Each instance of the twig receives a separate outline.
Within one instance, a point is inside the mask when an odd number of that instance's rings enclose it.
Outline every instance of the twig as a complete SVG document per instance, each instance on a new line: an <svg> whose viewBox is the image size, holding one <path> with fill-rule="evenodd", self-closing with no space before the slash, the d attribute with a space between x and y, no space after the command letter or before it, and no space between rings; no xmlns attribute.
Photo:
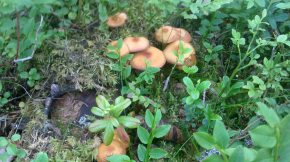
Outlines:
<svg viewBox="0 0 290 162"><path fill-rule="evenodd" d="M17 60L19 56L20 41L20 21L19 23L20 19L19 12L17 12L16 17L16 26L17 40L17 46L16 51L15 60Z"/></svg>
<svg viewBox="0 0 290 162"><path fill-rule="evenodd" d="M41 27L43 23L43 17L41 14L41 18L40 23L36 31L35 36L35 41L34 45L33 50L30 56L23 58L14 60L15 63L20 62L22 62L32 59L36 50L37 46L38 39L38 35Z"/></svg>

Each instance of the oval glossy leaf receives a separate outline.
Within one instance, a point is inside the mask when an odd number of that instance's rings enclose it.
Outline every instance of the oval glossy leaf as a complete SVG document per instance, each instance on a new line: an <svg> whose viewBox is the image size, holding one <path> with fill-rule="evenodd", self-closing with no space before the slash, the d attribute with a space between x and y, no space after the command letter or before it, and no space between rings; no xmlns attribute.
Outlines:
<svg viewBox="0 0 290 162"><path fill-rule="evenodd" d="M137 134L139 138L142 143L147 144L149 139L150 134L149 133L146 129L140 126L137 128Z"/></svg>
<svg viewBox="0 0 290 162"><path fill-rule="evenodd" d="M137 150L138 158L140 161L144 161L145 160L146 148L146 147L141 144L139 144Z"/></svg>
<svg viewBox="0 0 290 162"><path fill-rule="evenodd" d="M222 121L217 120L215 123L214 129L213 132L213 137L215 138L217 143L220 147L225 148L228 146L230 138L229 139L229 135Z"/></svg>
<svg viewBox="0 0 290 162"><path fill-rule="evenodd" d="M149 154L151 159L160 159L166 156L167 156L168 153L164 150L160 148L155 148L151 149Z"/></svg>
<svg viewBox="0 0 290 162"><path fill-rule="evenodd" d="M14 141L19 141L21 137L19 134L14 134L13 136L12 134L11 141L16 142Z"/></svg>
<svg viewBox="0 0 290 162"><path fill-rule="evenodd" d="M97 120L95 121L88 126L90 127L88 127L90 132L98 132L104 129L105 129L106 126L108 122L107 120Z"/></svg>
<svg viewBox="0 0 290 162"><path fill-rule="evenodd" d="M156 109L155 116L155 125L158 125L162 117L162 114L160 109Z"/></svg>
<svg viewBox="0 0 290 162"><path fill-rule="evenodd" d="M195 134L194 132L194 137L197 143L201 146L206 149L212 149L216 143L215 142L214 138L212 136L207 133L203 132L196 132Z"/></svg>
<svg viewBox="0 0 290 162"><path fill-rule="evenodd" d="M119 123L124 126L128 128L137 128L140 124L141 123L139 119L129 116L122 116L118 118Z"/></svg>
<svg viewBox="0 0 290 162"><path fill-rule="evenodd" d="M92 107L91 111L94 115L102 117L106 114L102 111L104 110L99 109L101 108L96 107Z"/></svg>
<svg viewBox="0 0 290 162"><path fill-rule="evenodd" d="M106 98L104 96L100 95L96 98L96 103L99 108L105 110L106 108L107 110L110 105Z"/></svg>
<svg viewBox="0 0 290 162"><path fill-rule="evenodd" d="M258 146L266 148L272 148L276 145L277 141L274 133L274 129L267 125L261 125L254 129L249 132L255 146Z"/></svg>
<svg viewBox="0 0 290 162"><path fill-rule="evenodd" d="M0 137L0 147L4 147L8 145L8 140L4 137Z"/></svg>
<svg viewBox="0 0 290 162"><path fill-rule="evenodd" d="M274 110L270 108L266 105L263 103L259 102L255 103L257 104L259 108L258 112L260 116L261 114L267 122L271 127L273 127L279 123L280 121L280 120L277 114Z"/></svg>
<svg viewBox="0 0 290 162"><path fill-rule="evenodd" d="M230 162L245 162L244 157L244 152L242 146L238 146L231 155L229 159Z"/></svg>
<svg viewBox="0 0 290 162"><path fill-rule="evenodd" d="M290 157L290 142L289 138L290 132L290 115L288 115L282 119L280 124L279 126L281 134L280 137L280 142L279 146L278 151L279 162L285 162L289 161Z"/></svg>
<svg viewBox="0 0 290 162"><path fill-rule="evenodd" d="M166 135L169 131L171 127L171 125L163 125L155 129L154 133L154 137L156 138L160 138Z"/></svg>
<svg viewBox="0 0 290 162"><path fill-rule="evenodd" d="M105 129L103 140L105 145L107 145L107 146L111 144L113 139L114 133L114 128L112 124L110 123L108 123Z"/></svg>
<svg viewBox="0 0 290 162"><path fill-rule="evenodd" d="M150 110L147 109L145 115L145 121L148 127L151 128L152 128L152 125L154 121L154 116L153 115L150 111Z"/></svg>

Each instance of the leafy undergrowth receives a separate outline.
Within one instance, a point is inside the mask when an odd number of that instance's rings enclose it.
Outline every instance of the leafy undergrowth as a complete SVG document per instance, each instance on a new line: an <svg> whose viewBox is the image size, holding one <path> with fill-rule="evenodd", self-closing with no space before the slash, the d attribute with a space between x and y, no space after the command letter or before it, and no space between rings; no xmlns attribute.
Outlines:
<svg viewBox="0 0 290 162"><path fill-rule="evenodd" d="M290 18L290 3L286 0L226 0L222 1L150 0L146 1L138 0L63 0L59 1L53 0L5 0L0 2L0 121L0 161L32 161L37 162L54 161L58 162L67 161L116 161L120 162L141 161L219 161L258 162L262 161L277 162L288 162L290 158L290 142L289 138L290 116L289 90ZM137 48L137 44L129 45L128 40L148 39L150 45L157 48L156 52L152 52L147 49L140 54L146 58L134 64L132 60L136 58L136 52L131 48ZM123 11L126 15L125 25L115 28L109 27L107 23L111 15L118 15ZM159 68L156 62L151 61L150 56L163 50L162 57L154 60L165 66ZM174 62L165 53L174 42L176 46L171 52ZM171 33L167 38L165 33L169 28ZM157 32L163 31L159 39Z"/></svg>

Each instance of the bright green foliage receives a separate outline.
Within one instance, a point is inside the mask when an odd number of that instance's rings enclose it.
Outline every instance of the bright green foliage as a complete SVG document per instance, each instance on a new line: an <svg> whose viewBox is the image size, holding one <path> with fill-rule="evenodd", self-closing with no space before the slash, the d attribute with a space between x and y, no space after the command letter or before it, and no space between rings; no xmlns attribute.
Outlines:
<svg viewBox="0 0 290 162"><path fill-rule="evenodd" d="M117 46L115 46L109 45L107 50L109 51L106 55L111 58L117 60L118 60L118 62L111 65L112 70L116 71L120 73L120 79L123 80L127 79L130 76L131 72L131 66L127 64L128 61L132 59L133 55L129 54L126 55L122 57L121 58L120 51L123 45L123 40L121 39L120 38L117 42Z"/></svg>
<svg viewBox="0 0 290 162"><path fill-rule="evenodd" d="M47 153L43 152L39 152L38 154L37 152L35 159L30 162L49 162L49 159Z"/></svg>
<svg viewBox="0 0 290 162"><path fill-rule="evenodd" d="M124 99L124 97L120 96L115 99L115 103L114 104L110 104L104 96L100 95L96 98L96 102L98 107L94 107L90 110L94 115L104 118L102 119L97 119L92 123L89 126L89 130L92 132L99 132L105 129L103 139L105 144L108 145L112 142L114 134L114 127L125 126L123 127L132 128L137 128L140 123L140 121L136 118L129 116L124 116L120 114L125 110L125 109L129 107L131 103L131 99Z"/></svg>
<svg viewBox="0 0 290 162"><path fill-rule="evenodd" d="M130 157L129 157L126 155L113 155L107 158L107 160L109 162L135 162L135 160L131 160Z"/></svg>
<svg viewBox="0 0 290 162"><path fill-rule="evenodd" d="M29 86L30 87L34 87L36 81L40 80L41 78L39 73L38 73L36 68L32 68L28 71L30 72L22 72L18 75L20 75L20 78L29 80L27 82L27 83Z"/></svg>
<svg viewBox="0 0 290 162"><path fill-rule="evenodd" d="M3 151L5 152L1 153L0 158L1 161L7 161L9 158L14 157L15 157L17 161L26 157L27 155L26 151L25 150L21 148L17 148L17 145L13 143L16 142L18 142L20 139L21 138L19 134L14 134L13 136L12 134L11 140L8 139L4 137L0 137L0 147L5 150Z"/></svg>
<svg viewBox="0 0 290 162"><path fill-rule="evenodd" d="M213 155L208 157L205 161L210 162L221 161L221 157L225 161L234 161L241 162L239 161L250 162L267 161L271 162L278 161L286 162L290 157L289 153L290 147L289 139L286 137L289 132L287 128L290 124L290 115L285 116L282 120L280 119L275 111L263 103L257 102L258 109L257 114L262 116L267 123L267 124L260 125L250 130L249 133L255 147L251 148L247 148L240 143L236 143L235 145L230 141L229 134L224 125L221 121L216 121L213 131L213 136L205 132L198 132L194 133L194 137L197 143L201 146L206 149L210 149L215 148L220 152L221 156ZM232 140L237 140L237 138L233 138Z"/></svg>
<svg viewBox="0 0 290 162"><path fill-rule="evenodd" d="M157 108L154 116L147 108L145 115L145 122L150 129L150 132L140 125L137 129L137 134L140 140L143 144L138 144L137 154L138 152L138 157L140 161L148 162L151 159L159 159L164 157L168 154L167 153L166 151L160 148L151 148L152 143L154 138L160 138L166 135L169 131L171 127L170 125L159 125L160 121L162 117L161 111ZM143 145L144 144L147 145L147 148Z"/></svg>

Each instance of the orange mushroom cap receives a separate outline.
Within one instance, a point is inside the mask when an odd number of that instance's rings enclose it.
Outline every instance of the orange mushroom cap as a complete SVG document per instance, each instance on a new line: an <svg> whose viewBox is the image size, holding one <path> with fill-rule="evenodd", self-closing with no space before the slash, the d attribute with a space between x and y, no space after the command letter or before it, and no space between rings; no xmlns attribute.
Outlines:
<svg viewBox="0 0 290 162"><path fill-rule="evenodd" d="M130 138L129 136L123 127L119 127L114 130L114 135L113 140L117 140L123 145L121 146L125 148L125 149L129 147L130 142Z"/></svg>
<svg viewBox="0 0 290 162"><path fill-rule="evenodd" d="M130 52L137 52L142 51L149 47L149 40L147 38L143 37L128 37L124 39L124 43L128 46Z"/></svg>
<svg viewBox="0 0 290 162"><path fill-rule="evenodd" d="M121 48L120 51L120 55L121 57L126 55L130 53L129 50L129 49L125 43L123 43ZM113 41L109 44L115 47L117 47L117 41ZM118 51L113 51L109 50L108 52L116 52Z"/></svg>
<svg viewBox="0 0 290 162"><path fill-rule="evenodd" d="M145 70L146 68L146 62L150 63L149 64L148 66L159 68L163 67L166 62L166 60L162 51L152 46L147 49L141 52L135 54L130 62L131 66L135 69L141 70Z"/></svg>
<svg viewBox="0 0 290 162"><path fill-rule="evenodd" d="M98 153L96 158L98 162L107 162L106 158L112 155L122 155L126 154L126 149L122 147L122 144L117 140L113 140L111 144L107 146L103 143L99 146L98 151Z"/></svg>
<svg viewBox="0 0 290 162"><path fill-rule="evenodd" d="M188 43L189 42L192 40L191 36L189 32L182 28L177 28L173 29L175 30L178 36L177 40L183 40L183 41Z"/></svg>
<svg viewBox="0 0 290 162"><path fill-rule="evenodd" d="M195 50L192 45L181 40L180 41L176 41L170 44L165 48L163 52L164 52L165 57L168 63L180 65L184 65L187 60L190 59L195 58L195 57L191 55L195 55ZM182 55L184 56L179 61L178 58L174 53L177 52L179 56L181 53L179 51L179 44L182 43L184 49L188 49L188 51Z"/></svg>
<svg viewBox="0 0 290 162"><path fill-rule="evenodd" d="M178 38L177 30L175 30L175 28L171 26L163 26L159 28L155 33L155 38L158 42L165 43L165 44L173 42L179 39Z"/></svg>
<svg viewBox="0 0 290 162"><path fill-rule="evenodd" d="M121 13L117 13L114 15L109 17L107 21L107 24L108 26L113 28L123 26L125 23L127 19L128 18L126 13L122 12Z"/></svg>

